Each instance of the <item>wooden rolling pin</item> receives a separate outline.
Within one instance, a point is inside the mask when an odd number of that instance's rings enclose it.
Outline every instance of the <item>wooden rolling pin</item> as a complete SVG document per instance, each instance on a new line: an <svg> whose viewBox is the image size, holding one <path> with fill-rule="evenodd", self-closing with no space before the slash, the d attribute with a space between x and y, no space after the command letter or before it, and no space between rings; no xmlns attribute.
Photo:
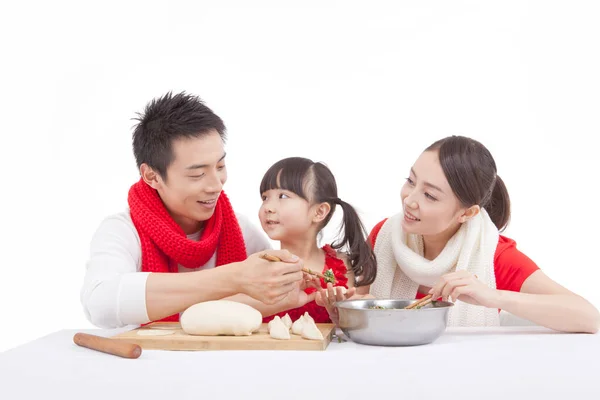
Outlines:
<svg viewBox="0 0 600 400"><path fill-rule="evenodd" d="M74 343L82 347L85 347L90 349L125 358L134 359L140 357L142 350L140 346L135 344L84 333L76 333L73 338Z"/></svg>

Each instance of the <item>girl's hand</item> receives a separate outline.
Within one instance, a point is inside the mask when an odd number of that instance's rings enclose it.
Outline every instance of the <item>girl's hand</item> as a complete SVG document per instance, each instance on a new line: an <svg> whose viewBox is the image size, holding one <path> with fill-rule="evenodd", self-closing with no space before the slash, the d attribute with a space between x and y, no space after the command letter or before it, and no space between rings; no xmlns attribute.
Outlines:
<svg viewBox="0 0 600 400"><path fill-rule="evenodd" d="M495 289L490 288L478 279L476 275L471 274L465 270L443 275L440 279L429 292L432 296L433 301L440 298L444 301L454 301L459 300L470 304L482 306L495 309L498 302L499 292Z"/></svg>
<svg viewBox="0 0 600 400"><path fill-rule="evenodd" d="M337 309L334 305L335 302L342 301L354 296L355 292L355 288L347 289L343 287L335 287L329 282L326 290L319 286L316 295L316 303L320 306L325 307L333 323L338 325L339 317Z"/></svg>

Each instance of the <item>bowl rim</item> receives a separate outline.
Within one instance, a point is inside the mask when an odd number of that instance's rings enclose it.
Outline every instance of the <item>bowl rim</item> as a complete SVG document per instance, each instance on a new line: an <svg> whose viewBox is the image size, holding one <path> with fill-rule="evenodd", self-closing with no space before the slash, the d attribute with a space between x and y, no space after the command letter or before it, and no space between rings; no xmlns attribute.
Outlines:
<svg viewBox="0 0 600 400"><path fill-rule="evenodd" d="M349 310L372 311L376 312L381 311L403 312L422 311L437 310L451 308L456 304L446 301L436 301L436 303L440 303L440 306L420 309L411 309L407 310L402 308L389 308L383 309L361 308L356 308L348 306L349 304L353 304L372 301L402 301L414 303L419 300L411 299L389 298L382 298L378 299L349 299L336 302L333 305L334 307Z"/></svg>

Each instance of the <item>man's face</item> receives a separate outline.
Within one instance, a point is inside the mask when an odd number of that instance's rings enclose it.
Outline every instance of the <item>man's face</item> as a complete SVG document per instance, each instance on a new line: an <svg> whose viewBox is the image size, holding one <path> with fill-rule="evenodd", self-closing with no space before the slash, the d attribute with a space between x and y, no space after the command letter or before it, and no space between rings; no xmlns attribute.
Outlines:
<svg viewBox="0 0 600 400"><path fill-rule="evenodd" d="M174 141L172 145L174 159L167 169L165 181L157 173L152 183L173 219L180 225L187 234L197 232L201 227L203 222L209 219L213 215L217 200L227 179L227 173L225 165L225 153L222 139L216 130L211 132L199 138L184 138Z"/></svg>

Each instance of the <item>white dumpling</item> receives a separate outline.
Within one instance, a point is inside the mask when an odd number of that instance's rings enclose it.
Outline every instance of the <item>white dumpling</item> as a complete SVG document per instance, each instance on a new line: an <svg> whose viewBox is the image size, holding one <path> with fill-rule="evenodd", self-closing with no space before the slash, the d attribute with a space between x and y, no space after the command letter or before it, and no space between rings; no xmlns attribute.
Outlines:
<svg viewBox="0 0 600 400"><path fill-rule="evenodd" d="M306 339L315 340L323 340L324 338L321 331L318 328L314 322L315 321L305 321L305 322L302 327L302 331L301 336Z"/></svg>
<svg viewBox="0 0 600 400"><path fill-rule="evenodd" d="M268 324L268 330L270 331L271 328L273 324L277 323L276 321L282 322L281 318L279 316L275 316Z"/></svg>
<svg viewBox="0 0 600 400"><path fill-rule="evenodd" d="M270 337L275 339L286 340L291 338L289 330L283 322L282 319L277 316L271 321L270 321L268 325Z"/></svg>
<svg viewBox="0 0 600 400"><path fill-rule="evenodd" d="M291 329L293 324L290 316L286 312L286 314L282 319L282 320L284 324L288 329L289 330Z"/></svg>
<svg viewBox="0 0 600 400"><path fill-rule="evenodd" d="M313 318L312 318L308 312L305 312L303 316L306 322L307 321L314 323L315 322Z"/></svg>
<svg viewBox="0 0 600 400"><path fill-rule="evenodd" d="M180 321L181 326L184 332L191 335L214 336L220 335L233 336L249 336L260 329L262 322L262 315L259 311L248 305L234 301L224 300L217 300L204 302L193 305L187 309L181 314Z"/></svg>
<svg viewBox="0 0 600 400"><path fill-rule="evenodd" d="M292 327L291 329L293 334L300 335L302 334L302 327L304 323L304 317L302 316L296 320L292 325Z"/></svg>

